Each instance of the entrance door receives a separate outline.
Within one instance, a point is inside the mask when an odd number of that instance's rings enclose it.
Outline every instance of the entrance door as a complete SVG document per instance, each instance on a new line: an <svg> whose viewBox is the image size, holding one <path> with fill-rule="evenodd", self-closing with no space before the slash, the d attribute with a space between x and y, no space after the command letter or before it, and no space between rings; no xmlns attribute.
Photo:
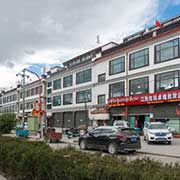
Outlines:
<svg viewBox="0 0 180 180"><path fill-rule="evenodd" d="M129 119L130 125L130 127L133 128L135 127L135 116L130 116L130 121Z"/></svg>

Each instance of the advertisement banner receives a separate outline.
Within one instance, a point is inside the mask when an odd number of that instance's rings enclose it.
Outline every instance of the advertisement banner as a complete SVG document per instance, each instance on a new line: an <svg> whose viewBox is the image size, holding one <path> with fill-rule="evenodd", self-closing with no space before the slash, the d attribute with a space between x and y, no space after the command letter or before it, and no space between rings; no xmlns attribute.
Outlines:
<svg viewBox="0 0 180 180"><path fill-rule="evenodd" d="M108 101L108 105L109 107L120 106L124 106L139 105L150 104L163 103L172 102L176 102L180 101L180 90L171 90L173 91L156 92L157 93L145 94L133 95L129 96L125 96L109 98Z"/></svg>

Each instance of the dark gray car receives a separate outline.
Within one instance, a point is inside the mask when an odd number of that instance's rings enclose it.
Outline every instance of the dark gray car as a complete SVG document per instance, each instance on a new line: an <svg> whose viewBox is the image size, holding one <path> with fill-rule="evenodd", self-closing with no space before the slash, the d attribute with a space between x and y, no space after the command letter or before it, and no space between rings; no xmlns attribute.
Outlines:
<svg viewBox="0 0 180 180"><path fill-rule="evenodd" d="M121 128L114 126L104 126L96 128L95 129L84 135L79 138L79 143L80 149L91 149L106 150L111 154L115 154L119 152L134 152L137 150L141 148L140 138L136 131L132 128Z"/></svg>

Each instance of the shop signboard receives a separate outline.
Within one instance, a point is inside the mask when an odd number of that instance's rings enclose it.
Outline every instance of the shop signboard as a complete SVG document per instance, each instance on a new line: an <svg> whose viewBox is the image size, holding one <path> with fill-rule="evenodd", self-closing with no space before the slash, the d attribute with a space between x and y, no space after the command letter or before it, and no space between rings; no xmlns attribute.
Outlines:
<svg viewBox="0 0 180 180"><path fill-rule="evenodd" d="M126 106L137 105L154 104L163 103L172 102L176 102L180 101L180 90L171 90L173 91L168 91L152 93L148 94L141 94L137 95L125 96L109 98L108 101L108 105L109 107L120 106Z"/></svg>

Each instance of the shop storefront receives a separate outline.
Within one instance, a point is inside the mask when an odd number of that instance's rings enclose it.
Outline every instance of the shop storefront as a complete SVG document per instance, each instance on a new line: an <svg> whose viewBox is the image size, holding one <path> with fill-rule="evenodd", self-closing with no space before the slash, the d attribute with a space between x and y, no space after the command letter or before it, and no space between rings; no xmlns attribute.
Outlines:
<svg viewBox="0 0 180 180"><path fill-rule="evenodd" d="M180 110L180 90L174 90L172 91L159 92L150 94L144 94L131 96L121 97L109 98L108 102L110 110L111 118L114 120L118 118L120 119L124 119L128 120L132 128L133 127L143 128L145 120L146 121L160 121L164 122L168 124L178 132L180 131L180 113L178 114Z"/></svg>
<svg viewBox="0 0 180 180"><path fill-rule="evenodd" d="M67 112L56 112L52 113L52 118L53 124L52 122L53 127L62 128L66 128L64 129L69 128L67 129L72 128L78 128L83 125L86 126L87 126L89 122L88 115L87 113L87 116L85 111L69 111Z"/></svg>

